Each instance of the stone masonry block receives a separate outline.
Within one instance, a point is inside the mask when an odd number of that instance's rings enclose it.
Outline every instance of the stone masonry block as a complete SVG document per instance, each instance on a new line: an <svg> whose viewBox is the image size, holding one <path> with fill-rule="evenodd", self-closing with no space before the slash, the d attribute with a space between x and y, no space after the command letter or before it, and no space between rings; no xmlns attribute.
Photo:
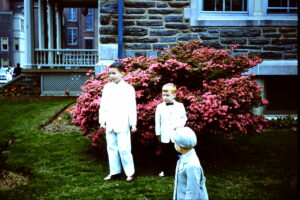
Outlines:
<svg viewBox="0 0 300 200"><path fill-rule="evenodd" d="M162 16L149 16L149 19L162 19Z"/></svg>
<svg viewBox="0 0 300 200"><path fill-rule="evenodd" d="M160 37L160 42L176 42L176 38L175 37L171 37L165 38L167 37L162 37L161 39Z"/></svg>
<svg viewBox="0 0 300 200"><path fill-rule="evenodd" d="M162 15L169 14L181 14L182 12L181 10L173 9L149 9L148 12L150 14L164 14Z"/></svg>
<svg viewBox="0 0 300 200"><path fill-rule="evenodd" d="M161 26L164 24L160 21L137 21L137 25L140 26Z"/></svg>
<svg viewBox="0 0 300 200"><path fill-rule="evenodd" d="M297 39L273 39L271 43L273 44L271 45L284 45L293 44L297 44Z"/></svg>
<svg viewBox="0 0 300 200"><path fill-rule="evenodd" d="M168 5L169 3L170 7L181 8L187 7L189 4L189 2L169 2Z"/></svg>
<svg viewBox="0 0 300 200"><path fill-rule="evenodd" d="M249 56L253 56L254 55L258 56L263 59L282 59L283 57L281 52L269 52L265 51L261 52L257 51L252 51L248 53Z"/></svg>
<svg viewBox="0 0 300 200"><path fill-rule="evenodd" d="M168 48L168 45L164 44L153 44L153 50L163 50L164 48Z"/></svg>
<svg viewBox="0 0 300 200"><path fill-rule="evenodd" d="M168 4L163 2L157 2L157 7L160 8L167 8L168 6Z"/></svg>
<svg viewBox="0 0 300 200"><path fill-rule="evenodd" d="M154 30L150 31L150 36L172 36L180 32L176 30L166 30L162 29L164 30Z"/></svg>
<svg viewBox="0 0 300 200"><path fill-rule="evenodd" d="M123 19L146 19L146 16L142 16L130 15L125 15L124 14Z"/></svg>
<svg viewBox="0 0 300 200"><path fill-rule="evenodd" d="M135 25L135 21L125 21L124 19L123 24L125 26L134 26ZM117 28L118 26L118 21L117 20L113 20L112 23L112 25L116 26Z"/></svg>
<svg viewBox="0 0 300 200"><path fill-rule="evenodd" d="M261 37L259 38L249 38L249 44L252 45L263 45L270 44L270 40L269 38L265 38Z"/></svg>
<svg viewBox="0 0 300 200"><path fill-rule="evenodd" d="M100 40L101 43L115 43L116 41L116 39L112 37L101 37Z"/></svg>
<svg viewBox="0 0 300 200"><path fill-rule="evenodd" d="M133 43L154 43L158 42L158 39L156 38L141 38L127 37L129 38L124 38L124 42Z"/></svg>
<svg viewBox="0 0 300 200"><path fill-rule="evenodd" d="M199 34L200 38L200 39L205 40L218 39L219 35L215 33L206 33L204 32Z"/></svg>
<svg viewBox="0 0 300 200"><path fill-rule="evenodd" d="M101 2L100 7L100 12L103 13L113 14L117 14L117 2Z"/></svg>
<svg viewBox="0 0 300 200"><path fill-rule="evenodd" d="M175 29L179 29L179 30L183 29L187 29L190 27L188 25L182 24L166 24L165 26L166 28Z"/></svg>
<svg viewBox="0 0 300 200"><path fill-rule="evenodd" d="M166 16L165 19L166 22L183 22L183 17L181 16Z"/></svg>
<svg viewBox="0 0 300 200"><path fill-rule="evenodd" d="M278 33L273 32L275 33L271 32L270 32L268 33L263 33L264 38L265 37L274 38L279 38L282 36L280 35L282 34Z"/></svg>
<svg viewBox="0 0 300 200"><path fill-rule="evenodd" d="M127 29L127 26L124 30L124 35L127 36L143 36L147 35L148 32L147 29L132 27L128 27Z"/></svg>
<svg viewBox="0 0 300 200"><path fill-rule="evenodd" d="M245 38L228 38L224 39L226 38L221 38L220 40L221 44L245 44L247 43L247 39Z"/></svg>
<svg viewBox="0 0 300 200"><path fill-rule="evenodd" d="M144 14L145 12L145 10L143 9L126 9L126 12L124 13L129 14Z"/></svg>
<svg viewBox="0 0 300 200"><path fill-rule="evenodd" d="M110 16L108 15L101 15L100 19L101 25L108 25L110 21Z"/></svg>
<svg viewBox="0 0 300 200"><path fill-rule="evenodd" d="M257 28L250 28L246 29L238 28L234 28L232 29L221 29L220 32L220 37L257 37L261 36L261 30Z"/></svg>
<svg viewBox="0 0 300 200"><path fill-rule="evenodd" d="M179 40L177 41L185 41L194 40L198 40L199 38L199 36L194 34L182 34L180 35L179 35L177 39Z"/></svg>
<svg viewBox="0 0 300 200"><path fill-rule="evenodd" d="M103 35L117 35L117 28L115 27L101 27L100 29L100 33Z"/></svg>
<svg viewBox="0 0 300 200"><path fill-rule="evenodd" d="M125 48L128 49L138 50L139 49L151 49L151 45L149 44L125 44Z"/></svg>
<svg viewBox="0 0 300 200"><path fill-rule="evenodd" d="M263 33L273 33L277 32L277 29L275 28L264 28L262 29Z"/></svg>
<svg viewBox="0 0 300 200"><path fill-rule="evenodd" d="M281 33L295 33L298 31L294 28L280 28L279 31Z"/></svg>
<svg viewBox="0 0 300 200"><path fill-rule="evenodd" d="M281 46L277 45L265 45L264 47L263 45L263 50L276 51L281 51L292 50L293 48L293 46L291 45L279 45Z"/></svg>
<svg viewBox="0 0 300 200"><path fill-rule="evenodd" d="M125 7L141 8L150 8L155 7L155 3L153 2L129 2L125 1L124 4Z"/></svg>

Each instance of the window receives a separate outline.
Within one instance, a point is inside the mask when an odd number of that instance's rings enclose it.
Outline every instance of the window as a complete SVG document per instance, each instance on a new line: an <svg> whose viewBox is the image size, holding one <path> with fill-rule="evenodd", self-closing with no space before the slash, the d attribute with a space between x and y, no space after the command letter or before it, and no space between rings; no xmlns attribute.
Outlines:
<svg viewBox="0 0 300 200"><path fill-rule="evenodd" d="M77 8L68 8L67 13L69 23L70 22L76 22L77 20Z"/></svg>
<svg viewBox="0 0 300 200"><path fill-rule="evenodd" d="M9 65L9 59L7 58L2 58L1 61L3 67L8 67Z"/></svg>
<svg viewBox="0 0 300 200"><path fill-rule="evenodd" d="M298 0L190 0L190 8L184 8L184 17L190 20L190 25L193 26L216 26L216 27L220 26L225 27L240 26L297 26L297 12Z"/></svg>
<svg viewBox="0 0 300 200"><path fill-rule="evenodd" d="M93 46L94 42L93 39L85 39L85 48L88 49L93 49L94 47Z"/></svg>
<svg viewBox="0 0 300 200"><path fill-rule="evenodd" d="M93 13L93 9L89 8L88 11L87 15L85 17L85 30L88 31L93 31L94 27L94 22Z"/></svg>
<svg viewBox="0 0 300 200"><path fill-rule="evenodd" d="M22 31L26 30L24 28L24 19L21 19L21 31Z"/></svg>
<svg viewBox="0 0 300 200"><path fill-rule="evenodd" d="M265 84L266 98L269 102L270 103L266 105L266 110L265 114L295 114L297 113L298 103L298 96L296 91L298 91L297 76L271 76L265 78Z"/></svg>
<svg viewBox="0 0 300 200"><path fill-rule="evenodd" d="M19 38L14 38L14 46L16 51L19 51Z"/></svg>
<svg viewBox="0 0 300 200"><path fill-rule="evenodd" d="M297 12L298 0L267 0L265 1L266 7L266 14L297 14Z"/></svg>
<svg viewBox="0 0 300 200"><path fill-rule="evenodd" d="M203 3L203 11L207 11L226 12L232 12L239 11L246 12L247 10L247 0L204 0Z"/></svg>
<svg viewBox="0 0 300 200"><path fill-rule="evenodd" d="M69 27L71 28L67 28L68 40L68 45L73 45L71 46L78 45L78 28L73 28Z"/></svg>
<svg viewBox="0 0 300 200"><path fill-rule="evenodd" d="M8 38L6 37L1 37L1 51L8 51Z"/></svg>

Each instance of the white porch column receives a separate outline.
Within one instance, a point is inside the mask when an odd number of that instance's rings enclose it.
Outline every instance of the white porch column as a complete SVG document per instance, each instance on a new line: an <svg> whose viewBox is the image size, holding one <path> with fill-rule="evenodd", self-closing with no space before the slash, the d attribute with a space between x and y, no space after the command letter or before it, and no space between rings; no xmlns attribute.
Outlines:
<svg viewBox="0 0 300 200"><path fill-rule="evenodd" d="M258 0L254 0L254 3L253 16L263 16L263 5L264 1Z"/></svg>
<svg viewBox="0 0 300 200"><path fill-rule="evenodd" d="M39 43L39 47L40 49L44 49L45 47L45 25L44 21L45 15L45 1L43 0L39 0L38 3L38 8L39 6L38 13L38 31Z"/></svg>
<svg viewBox="0 0 300 200"><path fill-rule="evenodd" d="M58 49L62 49L62 10L63 10L59 4L57 2L56 7L56 48Z"/></svg>
<svg viewBox="0 0 300 200"><path fill-rule="evenodd" d="M53 31L54 33L53 29L54 19L53 21L54 17L54 11L53 11L54 9L52 0L48 0L47 5L47 12L48 10L47 17L48 33L48 49L53 49L54 47L54 38Z"/></svg>
<svg viewBox="0 0 300 200"><path fill-rule="evenodd" d="M29 69L33 67L34 63L34 38L35 40L34 33L34 19L33 0L24 0L24 7L25 25L25 51L26 59L25 63L24 68Z"/></svg>
<svg viewBox="0 0 300 200"><path fill-rule="evenodd" d="M48 34L48 49L54 49L54 29L53 31L54 25L54 11L53 0L48 0L47 5L47 16ZM49 52L48 61L49 64L52 64L53 62L53 52Z"/></svg>

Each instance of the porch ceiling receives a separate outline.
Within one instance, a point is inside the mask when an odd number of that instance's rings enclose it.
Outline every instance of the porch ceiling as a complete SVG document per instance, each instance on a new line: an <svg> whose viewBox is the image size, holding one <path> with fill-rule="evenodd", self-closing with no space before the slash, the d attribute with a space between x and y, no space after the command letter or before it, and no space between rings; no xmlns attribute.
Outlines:
<svg viewBox="0 0 300 200"><path fill-rule="evenodd" d="M72 7L70 8L80 7L97 8L98 6L98 0L55 0L64 7Z"/></svg>

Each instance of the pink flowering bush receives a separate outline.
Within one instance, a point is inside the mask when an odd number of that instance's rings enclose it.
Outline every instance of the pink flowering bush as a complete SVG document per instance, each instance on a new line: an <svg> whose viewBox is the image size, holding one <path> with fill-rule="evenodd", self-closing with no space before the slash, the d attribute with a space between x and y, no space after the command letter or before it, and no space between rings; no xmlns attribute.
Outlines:
<svg viewBox="0 0 300 200"><path fill-rule="evenodd" d="M188 118L187 125L198 133L217 134L223 134L230 137L237 133L246 134L250 132L261 132L267 121L262 115L256 115L252 113L253 108L269 103L260 96L261 89L253 80L254 75L245 76L240 74L262 62L260 58L254 56L248 57L244 55L240 55L236 57L230 55L237 46L232 46L230 50L217 50L213 48L202 46L201 41L193 41L185 43L181 43L177 46L173 47L169 50L165 50L159 57L148 57L126 58L118 60L125 64L127 73L123 78L129 83L134 86L136 93L138 118L137 131L134 135L134 142L144 145L154 144L155 140L155 110L157 105L162 102L161 93L161 88L165 83L172 82L177 85L177 100L184 103L187 113ZM83 133L91 138L93 146L100 146L103 141L104 130L99 129L98 118L99 103L101 100L101 92L104 86L108 81L108 75L106 70L103 74L95 76L89 71L90 78L82 87L83 93L78 97L76 106L72 112L73 118L73 123L80 127Z"/></svg>

